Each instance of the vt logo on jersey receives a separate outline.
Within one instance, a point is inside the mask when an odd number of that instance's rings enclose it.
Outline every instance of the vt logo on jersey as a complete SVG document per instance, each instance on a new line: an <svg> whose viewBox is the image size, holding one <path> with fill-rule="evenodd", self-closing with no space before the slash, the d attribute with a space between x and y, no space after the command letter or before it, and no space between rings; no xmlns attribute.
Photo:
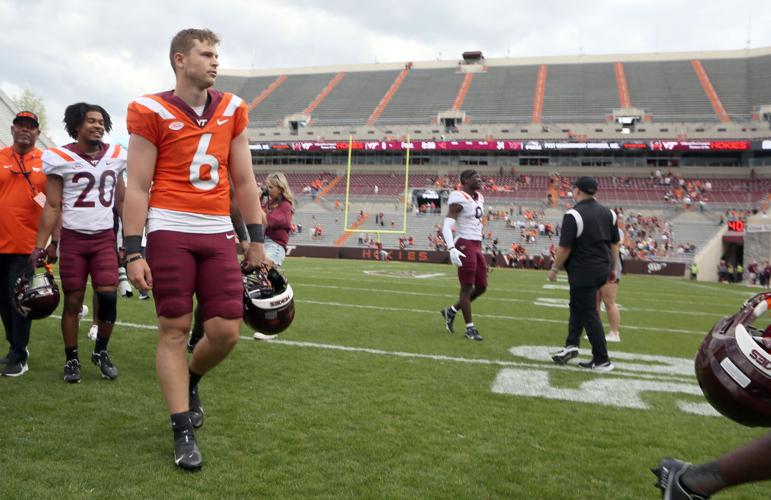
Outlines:
<svg viewBox="0 0 771 500"><path fill-rule="evenodd" d="M208 120L209 119L198 119L196 120L197 124L201 127L203 127L207 124Z"/></svg>

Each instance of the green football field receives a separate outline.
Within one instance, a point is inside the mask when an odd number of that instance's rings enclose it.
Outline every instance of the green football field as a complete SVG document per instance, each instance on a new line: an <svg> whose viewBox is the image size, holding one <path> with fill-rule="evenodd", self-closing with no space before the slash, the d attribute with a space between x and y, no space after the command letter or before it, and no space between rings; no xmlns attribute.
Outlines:
<svg viewBox="0 0 771 500"><path fill-rule="evenodd" d="M201 473L186 473L173 466L171 425L154 375L155 319L152 301L121 299L110 351L121 375L113 382L102 380L89 360L88 322L81 323L82 384L68 385L61 380L64 357L58 318L34 322L29 373L18 379L0 378L0 498L405 498L638 499L659 497L649 470L661 457L674 456L694 462L709 460L767 431L743 427L715 414L706 403L693 376L692 359L704 335L721 316L735 312L753 289L664 278L623 276L617 299L622 308L622 343L608 345L617 370L606 375L553 365L547 353L562 344L566 333L568 292L564 272L557 283L548 283L545 272L496 269L491 273L489 291L474 303L475 322L485 341L473 342L463 338L460 315L455 335L446 333L439 310L456 300L457 283L453 267L441 265L289 258L284 269L294 289L297 315L294 324L275 341L258 343L244 325L243 338L230 357L200 382L207 423L196 433L206 462ZM719 498L769 498L769 483L742 486L721 494Z"/></svg>

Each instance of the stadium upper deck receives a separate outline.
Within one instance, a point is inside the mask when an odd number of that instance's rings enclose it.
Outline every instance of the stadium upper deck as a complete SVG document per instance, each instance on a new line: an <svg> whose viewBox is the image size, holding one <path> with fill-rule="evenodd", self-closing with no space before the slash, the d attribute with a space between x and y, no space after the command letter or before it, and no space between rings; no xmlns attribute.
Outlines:
<svg viewBox="0 0 771 500"><path fill-rule="evenodd" d="M765 106L771 107L771 47L750 50L682 53L464 60L338 66L246 71L222 70L217 87L239 94L249 103L252 141L335 140L353 134L358 140L410 136L417 139L436 138L447 133L463 139L505 138L590 140L602 138L651 139L758 139L770 136Z"/></svg>

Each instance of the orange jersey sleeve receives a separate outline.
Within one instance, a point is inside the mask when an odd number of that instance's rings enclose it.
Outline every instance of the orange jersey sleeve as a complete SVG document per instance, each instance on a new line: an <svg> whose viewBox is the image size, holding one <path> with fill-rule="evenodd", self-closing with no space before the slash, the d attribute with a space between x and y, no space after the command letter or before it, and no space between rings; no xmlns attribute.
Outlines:
<svg viewBox="0 0 771 500"><path fill-rule="evenodd" d="M170 99L167 92L166 96L159 94L140 97L129 105L127 120L129 132L138 134L153 143L157 149L157 156L150 199L150 207L189 213L213 215L230 215L229 157L232 140L248 126L248 112L245 104L239 97L228 93L215 95L217 99L209 103L216 108L208 111L201 117L193 116L179 100Z"/></svg>

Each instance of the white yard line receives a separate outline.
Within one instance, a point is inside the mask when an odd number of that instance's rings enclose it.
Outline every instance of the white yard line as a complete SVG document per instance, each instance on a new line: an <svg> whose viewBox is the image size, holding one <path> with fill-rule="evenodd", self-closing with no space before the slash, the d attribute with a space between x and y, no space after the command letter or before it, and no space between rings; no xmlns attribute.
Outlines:
<svg viewBox="0 0 771 500"><path fill-rule="evenodd" d="M297 300L296 302L309 304L339 307L376 310L394 312L408 312L422 314L438 315L438 310L433 310L410 308L389 307L383 306L352 304L333 302L306 300ZM474 317L510 320L514 321L535 322L549 323L567 325L567 318L561 320L535 317L524 317L476 313L475 312ZM624 330L636 330L656 332L678 333L702 335L706 335L706 331L663 328L641 326L623 325Z"/></svg>
<svg viewBox="0 0 771 500"><path fill-rule="evenodd" d="M390 294L410 296L440 297L453 299L457 299L457 294L440 294L402 290L392 290L379 288L347 287L331 285L323 285L298 282L292 281L295 289L306 287L339 290L368 292L380 294ZM630 307L623 307L623 312L636 312L665 313L679 316L686 315L702 317L707 316L712 316L719 318L725 315L711 311L707 312L695 311L667 310ZM525 299L494 297L490 297L489 294L479 300L490 301L520 303L526 303L531 304L539 300L539 298L531 299Z"/></svg>

